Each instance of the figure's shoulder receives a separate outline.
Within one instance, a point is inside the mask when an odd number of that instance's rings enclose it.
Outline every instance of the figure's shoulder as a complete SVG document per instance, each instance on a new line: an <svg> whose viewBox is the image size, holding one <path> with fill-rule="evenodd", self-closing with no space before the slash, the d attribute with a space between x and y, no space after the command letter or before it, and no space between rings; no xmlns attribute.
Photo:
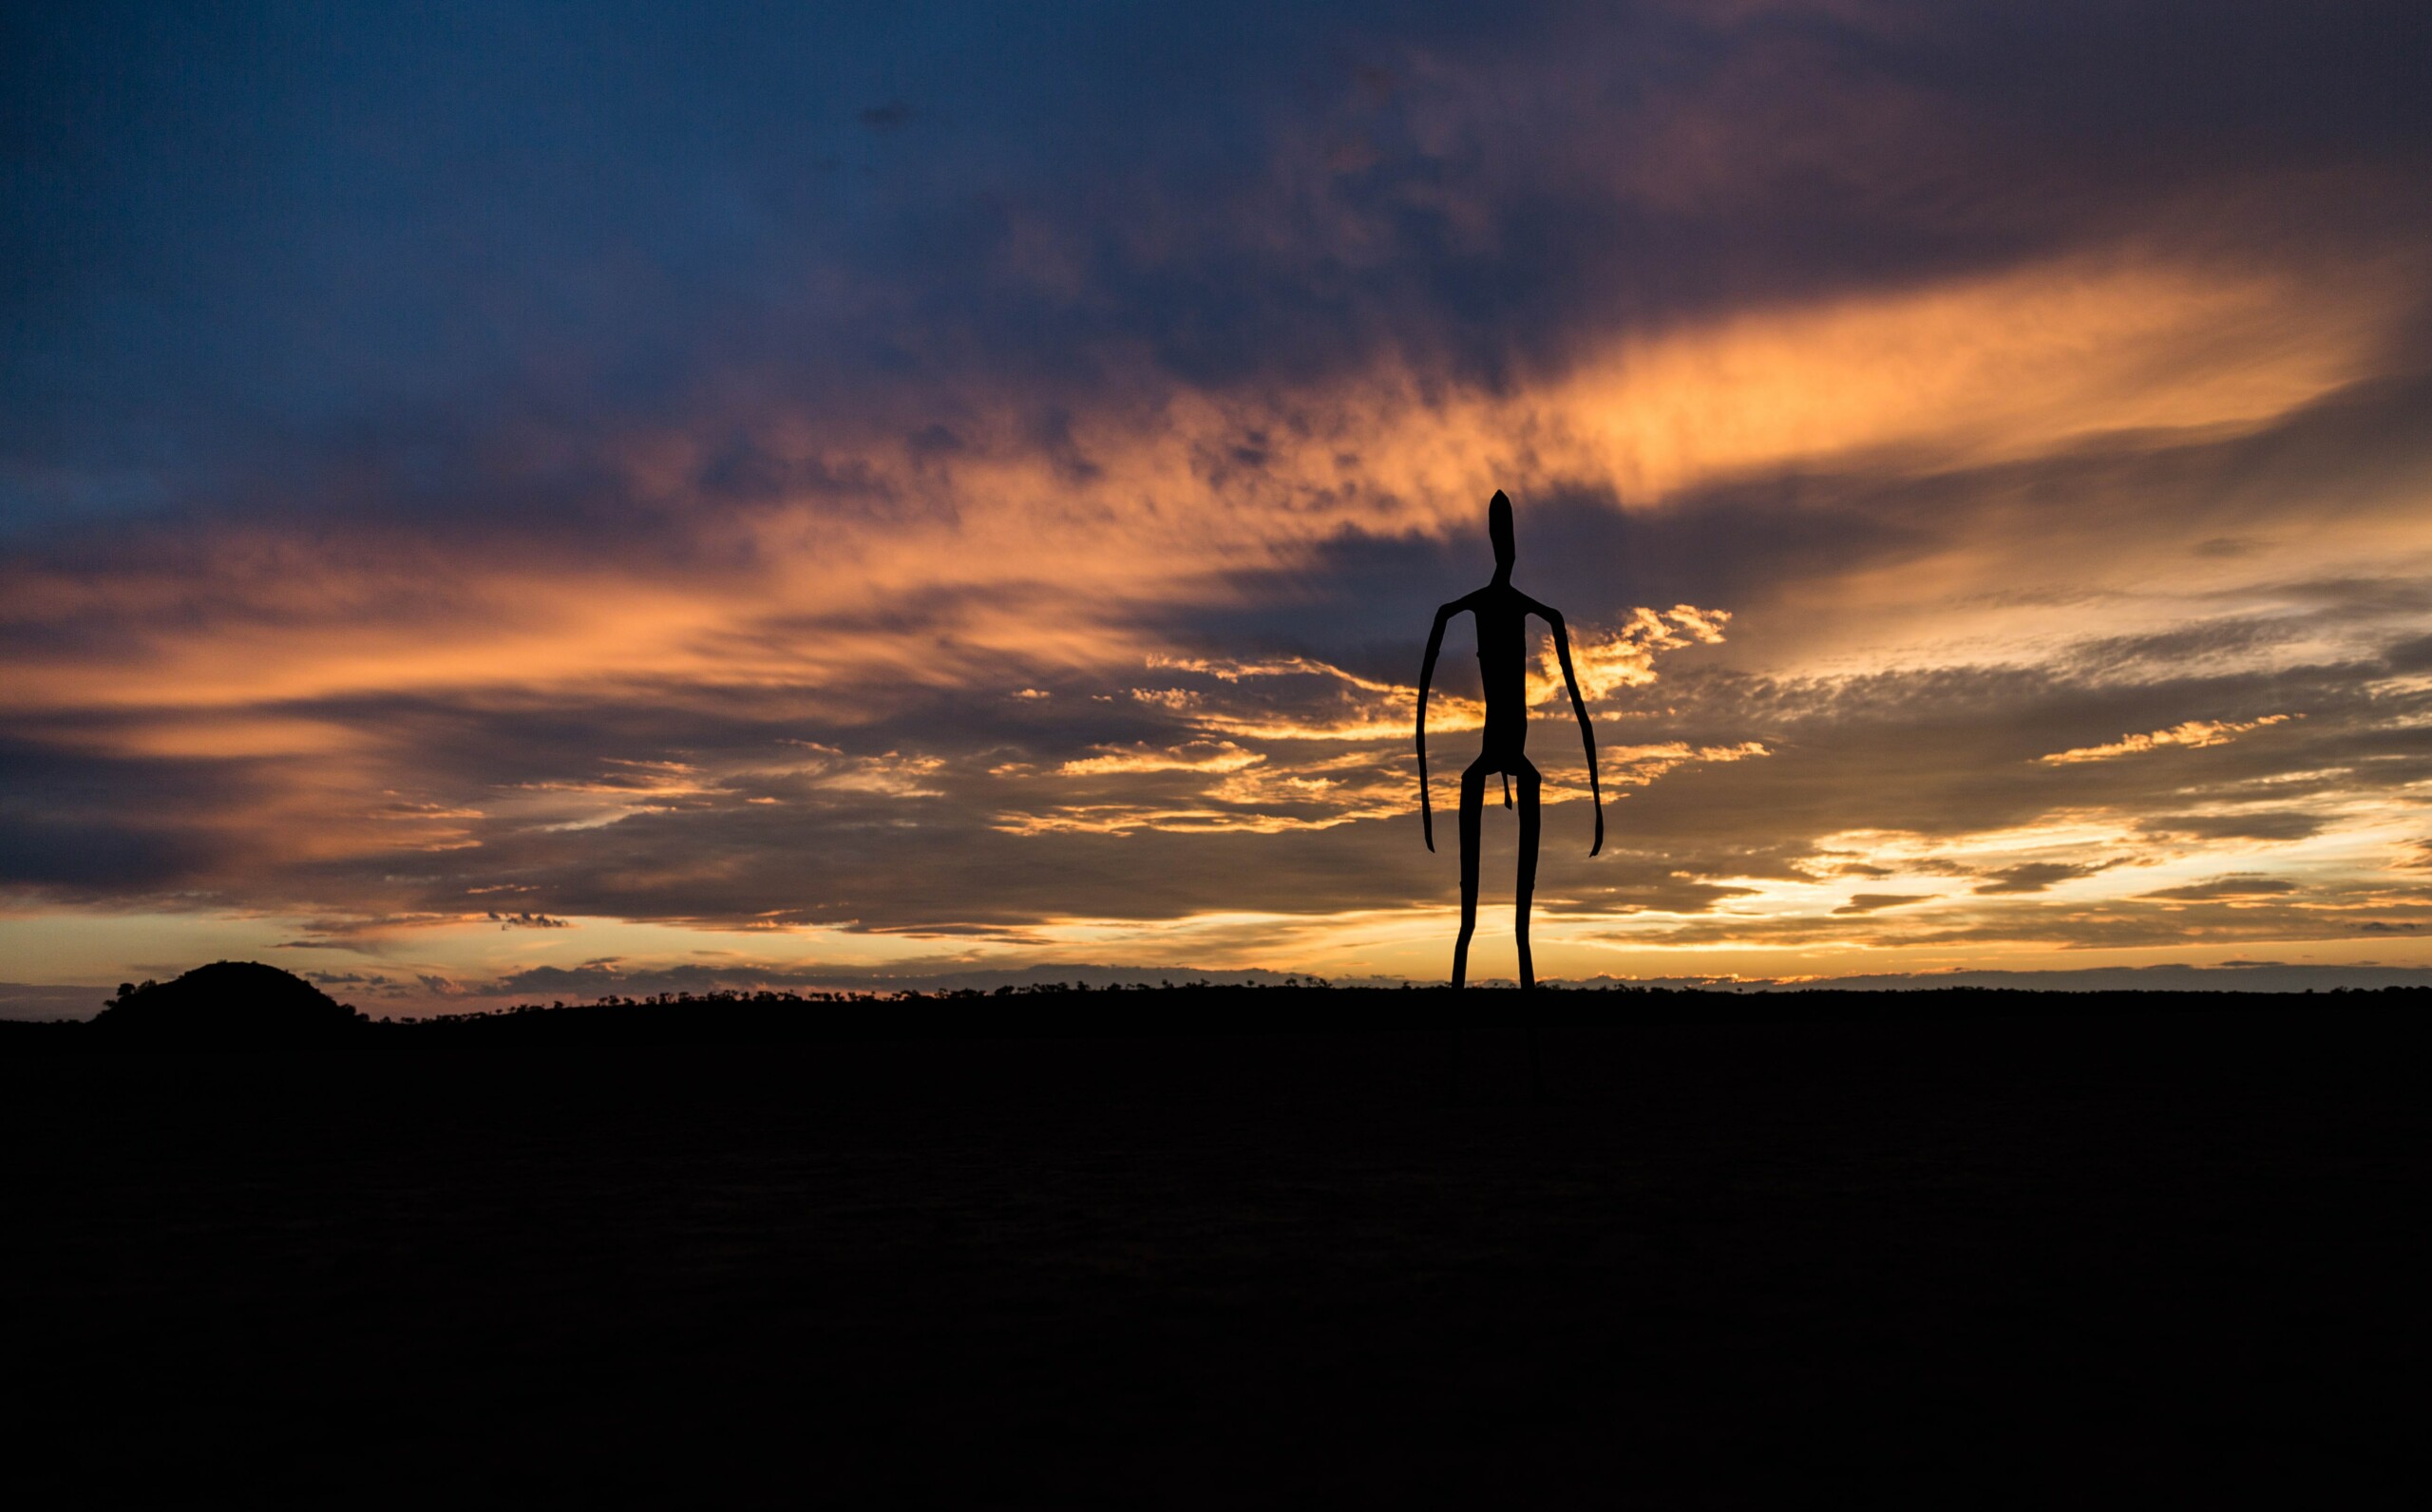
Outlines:
<svg viewBox="0 0 2432 1512"><path fill-rule="evenodd" d="M1564 620L1561 613L1552 606L1536 599L1515 589L1510 590L1515 609L1523 613L1533 614L1551 624L1560 624Z"/></svg>

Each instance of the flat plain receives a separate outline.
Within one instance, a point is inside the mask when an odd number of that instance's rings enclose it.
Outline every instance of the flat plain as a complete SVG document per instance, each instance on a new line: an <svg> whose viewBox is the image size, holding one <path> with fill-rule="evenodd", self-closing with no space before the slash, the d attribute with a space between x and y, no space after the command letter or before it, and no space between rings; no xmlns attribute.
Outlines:
<svg viewBox="0 0 2432 1512"><path fill-rule="evenodd" d="M2414 1505L2425 1351L2425 1000L2416 993L2104 997L1969 992L1792 995L1186 989L888 1003L641 1005L385 1027L325 1049L168 1050L99 1044L87 1026L10 1026L0 1039L9 1221L0 1248L10 1484L48 1505L119 1490L263 1504L647 1500L736 1504L928 1496L978 1504L1598 1498L1628 1506L1728 1506L1859 1498L1977 1505L2294 1495Z"/></svg>

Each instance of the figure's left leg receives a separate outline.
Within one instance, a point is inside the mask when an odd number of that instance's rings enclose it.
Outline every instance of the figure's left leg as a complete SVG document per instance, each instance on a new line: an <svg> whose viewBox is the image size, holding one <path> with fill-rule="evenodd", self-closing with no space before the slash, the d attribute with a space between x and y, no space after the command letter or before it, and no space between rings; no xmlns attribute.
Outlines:
<svg viewBox="0 0 2432 1512"><path fill-rule="evenodd" d="M1529 930L1541 829L1540 803L1541 778L1534 766L1523 759L1518 764L1518 812L1519 844L1515 927L1519 968L1523 990L1533 988L1534 982Z"/></svg>
<svg viewBox="0 0 2432 1512"><path fill-rule="evenodd" d="M1480 864L1481 829L1484 780L1490 761L1483 755L1464 770L1460 786L1459 831L1461 884L1461 913L1453 963L1452 986L1457 989L1465 986L1468 951L1474 929Z"/></svg>

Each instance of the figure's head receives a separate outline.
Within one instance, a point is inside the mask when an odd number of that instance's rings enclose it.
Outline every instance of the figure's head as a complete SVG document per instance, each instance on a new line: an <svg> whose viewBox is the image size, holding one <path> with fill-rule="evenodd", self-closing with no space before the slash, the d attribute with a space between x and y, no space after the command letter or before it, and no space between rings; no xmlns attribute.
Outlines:
<svg viewBox="0 0 2432 1512"><path fill-rule="evenodd" d="M1499 490L1491 499L1488 513L1488 527L1499 571L1508 572L1513 564L1515 554L1512 507L1506 494Z"/></svg>

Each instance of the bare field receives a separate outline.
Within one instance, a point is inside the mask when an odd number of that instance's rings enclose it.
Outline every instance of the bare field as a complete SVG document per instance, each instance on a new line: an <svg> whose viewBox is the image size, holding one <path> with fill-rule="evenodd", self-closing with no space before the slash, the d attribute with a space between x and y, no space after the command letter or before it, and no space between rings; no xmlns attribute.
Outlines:
<svg viewBox="0 0 2432 1512"><path fill-rule="evenodd" d="M1647 1506L1740 1505L1852 1495L1974 1505L2303 1490L2348 1504L2398 1499L2420 1423L2426 1162L2422 1008L2415 994L2111 1001L1967 992L1840 1000L1565 993L1541 995L1542 1092L1509 993L1472 993L1478 1026L1456 1037L1446 993L1204 991L866 1005L822 1026L645 1007L384 1029L332 1050L143 1053L40 1029L0 1037L10 1217L1 1246L10 1483L50 1505L114 1487L262 1503L629 1500L726 1503L942 1495L963 1503L1233 1505L1271 1499L1597 1498Z"/></svg>

